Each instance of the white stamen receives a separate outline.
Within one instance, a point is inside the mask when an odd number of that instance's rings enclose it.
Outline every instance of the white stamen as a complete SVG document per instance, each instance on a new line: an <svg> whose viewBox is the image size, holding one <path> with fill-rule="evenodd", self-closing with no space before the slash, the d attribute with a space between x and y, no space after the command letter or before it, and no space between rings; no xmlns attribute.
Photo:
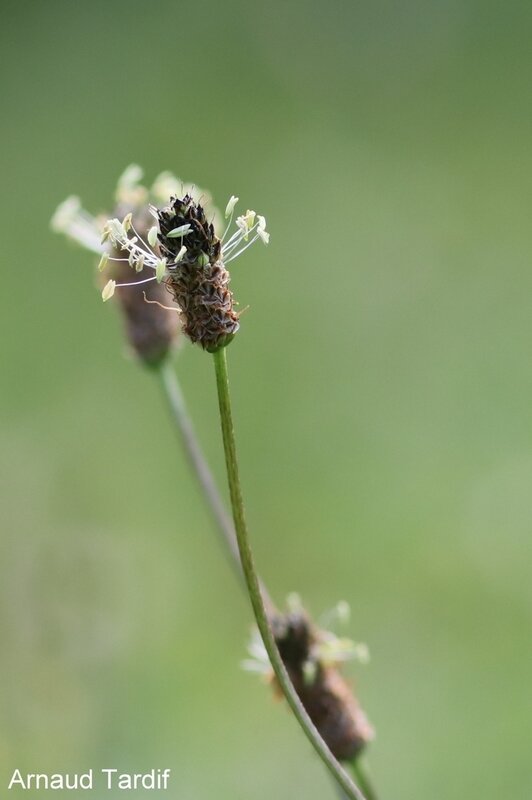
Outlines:
<svg viewBox="0 0 532 800"><path fill-rule="evenodd" d="M121 244L128 239L126 230L124 228L122 223L116 218L111 218L107 223L109 230L109 235L114 244Z"/></svg>
<svg viewBox="0 0 532 800"><path fill-rule="evenodd" d="M127 188L128 189L138 184L143 177L143 170L138 164L130 164L124 171L118 180L117 185L119 189Z"/></svg>
<svg viewBox="0 0 532 800"><path fill-rule="evenodd" d="M260 227L257 228L257 233L259 237L265 243L263 244L267 244L269 243L270 235L266 230Z"/></svg>
<svg viewBox="0 0 532 800"><path fill-rule="evenodd" d="M62 233L89 251L100 254L104 251L100 241L101 227L99 222L82 208L79 197L71 196L61 203L58 207L52 218L50 225L55 232Z"/></svg>
<svg viewBox="0 0 532 800"><path fill-rule="evenodd" d="M170 172L166 171L159 174L153 183L151 191L153 196L162 203L166 203L170 196L175 196L179 194L182 183L177 177Z"/></svg>
<svg viewBox="0 0 532 800"><path fill-rule="evenodd" d="M116 288L123 288L133 286L141 285L156 280L156 276L151 276L151 277L137 281L133 281L124 283L120 283L116 284Z"/></svg>
<svg viewBox="0 0 532 800"><path fill-rule="evenodd" d="M80 198L76 196L70 196L58 206L51 220L51 228L56 232L64 233L67 232L69 226L77 217L81 209L81 205Z"/></svg>
<svg viewBox="0 0 532 800"><path fill-rule="evenodd" d="M191 225L188 223L177 227L169 231L166 235L169 238L173 238L184 237L189 233L191 229Z"/></svg>
<svg viewBox="0 0 532 800"><path fill-rule="evenodd" d="M106 284L102 291L102 300L105 302L113 296L115 291L116 285L117 285L115 281L111 279Z"/></svg>
<svg viewBox="0 0 532 800"><path fill-rule="evenodd" d="M225 217L226 219L232 215L235 207L238 202L239 198L235 196L231 196L231 197L227 204L225 211Z"/></svg>
<svg viewBox="0 0 532 800"><path fill-rule="evenodd" d="M147 197L147 189L139 184L143 176L143 171L137 164L131 164L125 170L118 180L115 195L116 201L125 205L137 207L145 201Z"/></svg>
<svg viewBox="0 0 532 800"><path fill-rule="evenodd" d="M257 231L258 235L265 244L269 243L270 236L266 229L266 221L265 217L261 215L257 215Z"/></svg>
<svg viewBox="0 0 532 800"><path fill-rule="evenodd" d="M227 264L234 260L242 254L246 250L257 241L260 235L256 234L251 240L247 242L247 244L235 253L231 254L230 258L226 259L225 262ZM249 237L243 237L244 241Z"/></svg>
<svg viewBox="0 0 532 800"><path fill-rule="evenodd" d="M148 242L151 247L154 247L157 242L158 232L158 227L156 226L152 226L149 231L147 236Z"/></svg>
<svg viewBox="0 0 532 800"><path fill-rule="evenodd" d="M183 245L174 260L175 264L176 263L180 262L183 258L185 254L187 251L187 247Z"/></svg>
<svg viewBox="0 0 532 800"><path fill-rule="evenodd" d="M156 274L155 276L158 283L161 283L166 273L166 269L167 265L166 259L162 258L164 259L159 259L156 265Z"/></svg>

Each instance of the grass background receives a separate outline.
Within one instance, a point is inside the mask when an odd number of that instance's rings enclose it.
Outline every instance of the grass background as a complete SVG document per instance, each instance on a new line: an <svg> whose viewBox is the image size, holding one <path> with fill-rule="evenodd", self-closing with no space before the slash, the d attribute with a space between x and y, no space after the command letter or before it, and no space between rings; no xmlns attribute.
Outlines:
<svg viewBox="0 0 532 800"><path fill-rule="evenodd" d="M149 179L164 168L210 188L221 206L232 192L269 218L270 248L253 248L232 270L234 292L249 309L229 354L245 493L258 563L277 599L296 589L316 614L343 598L353 606L351 633L371 646L372 663L354 670L361 699L379 734L369 756L383 799L477 797L529 800L532 790L530 759L532 393L530 359L531 5L464 0L355 3L351 0L244 2L87 2L3 0L0 38L2 219L1 412L0 786L14 771L143 770L172 767L170 798L333 797L330 782L288 714L253 677L239 672L251 615L214 543L208 517L176 446L157 387L124 354L119 320L93 289L92 260L48 232L49 217L60 200L74 192L94 211L108 207L117 176L131 160L144 165ZM206 449L223 481L211 364L202 352L187 347L177 362Z"/></svg>

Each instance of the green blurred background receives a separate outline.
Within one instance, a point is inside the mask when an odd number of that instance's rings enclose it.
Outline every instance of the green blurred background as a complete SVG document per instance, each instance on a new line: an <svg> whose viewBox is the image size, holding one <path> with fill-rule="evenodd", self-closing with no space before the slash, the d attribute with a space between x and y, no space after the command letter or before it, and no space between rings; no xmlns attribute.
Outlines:
<svg viewBox="0 0 532 800"><path fill-rule="evenodd" d="M316 614L345 598L352 606L351 634L371 647L372 664L352 670L361 700L379 734L368 755L383 800L435 800L464 797L531 799L531 688L532 371L530 364L530 263L532 7L529 3L450 0L439 2L274 1L38 2L3 0L0 40L3 293L1 427L1 679L0 786L13 772L172 768L171 798L333 798L332 785L287 711L255 677L240 672L251 616L214 539L210 521L175 441L157 385L125 355L120 320L94 289L93 258L48 232L49 217L62 198L74 192L95 212L109 206L116 179L130 161L142 164L150 180L164 168L211 189L220 206L233 193L268 217L270 248L254 248L232 268L234 292L248 311L229 354L246 502L259 566L278 601L296 589ZM178 366L204 445L219 476L224 480L210 358L189 346L179 357Z"/></svg>

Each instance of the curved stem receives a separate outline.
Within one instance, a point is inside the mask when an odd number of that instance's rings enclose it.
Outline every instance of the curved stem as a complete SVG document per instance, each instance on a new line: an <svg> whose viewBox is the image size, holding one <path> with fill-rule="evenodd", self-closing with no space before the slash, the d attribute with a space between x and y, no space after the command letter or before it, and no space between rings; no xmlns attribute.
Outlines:
<svg viewBox="0 0 532 800"><path fill-rule="evenodd" d="M237 540L233 521L228 513L200 444L186 405L184 397L174 368L169 358L165 360L158 366L157 373L171 414L179 432L185 454L221 537L224 553L230 556L230 563L236 570L240 578L243 578L242 568ZM269 613L273 613L275 607L263 583L261 583L261 589Z"/></svg>
<svg viewBox="0 0 532 800"><path fill-rule="evenodd" d="M232 565L242 574L239 552L233 523L231 518L227 512L206 459L202 451L186 406L185 400L175 371L169 359L165 359L157 369L157 373L162 385L164 395L179 432L184 450L208 507L214 520L217 529L221 535L225 553L230 555Z"/></svg>
<svg viewBox="0 0 532 800"><path fill-rule="evenodd" d="M256 571L246 523L240 482L232 417L225 347L214 353L215 368L221 424L231 502L240 557L248 592L257 624L278 683L295 717L318 755L350 800L365 800L364 795L334 757L309 717L300 700L291 682L279 652L269 625L267 614Z"/></svg>

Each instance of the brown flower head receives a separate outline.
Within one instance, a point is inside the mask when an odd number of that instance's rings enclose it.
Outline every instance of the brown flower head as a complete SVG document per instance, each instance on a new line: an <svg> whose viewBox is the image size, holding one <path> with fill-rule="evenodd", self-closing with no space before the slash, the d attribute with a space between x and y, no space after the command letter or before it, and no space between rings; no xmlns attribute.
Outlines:
<svg viewBox="0 0 532 800"><path fill-rule="evenodd" d="M356 645L349 640L339 638L330 632L316 626L296 598L291 600L289 609L286 613L276 612L269 619L281 657L296 691L308 714L335 757L340 760L353 760L374 736L373 730L360 706L351 686L340 671L340 664L350 658L367 658L367 651L363 645ZM276 688L276 682L260 637L255 635L249 650L254 659L243 663L246 668L265 673Z"/></svg>
<svg viewBox="0 0 532 800"><path fill-rule="evenodd" d="M222 260L222 243L215 233L214 226L206 217L203 207L187 194L182 198L173 198L169 206L158 212L159 231L158 240L161 252L167 258L168 272L165 282L182 312L185 333L190 339L208 351L213 352L228 344L239 329L238 314L234 307L233 295L228 287L230 276Z"/></svg>
<svg viewBox="0 0 532 800"><path fill-rule="evenodd" d="M238 314L234 307L233 295L228 287L230 277L226 265L259 239L265 243L269 241L265 218L250 210L237 218L235 232L226 239L238 198L232 196L226 208L226 216L229 220L224 233L220 238L215 230L214 218L207 214L204 206L190 191L178 195L173 194L168 205L161 209L151 205L150 210L156 221L145 237L138 235L130 213L121 220L117 217L107 221L103 232L104 241L108 241L136 271L150 268L153 277L134 282L140 285L152 280L165 284L179 307L185 333L192 341L212 353L229 344L239 327ZM104 288L102 295L105 301L112 296L118 284L112 278Z"/></svg>

